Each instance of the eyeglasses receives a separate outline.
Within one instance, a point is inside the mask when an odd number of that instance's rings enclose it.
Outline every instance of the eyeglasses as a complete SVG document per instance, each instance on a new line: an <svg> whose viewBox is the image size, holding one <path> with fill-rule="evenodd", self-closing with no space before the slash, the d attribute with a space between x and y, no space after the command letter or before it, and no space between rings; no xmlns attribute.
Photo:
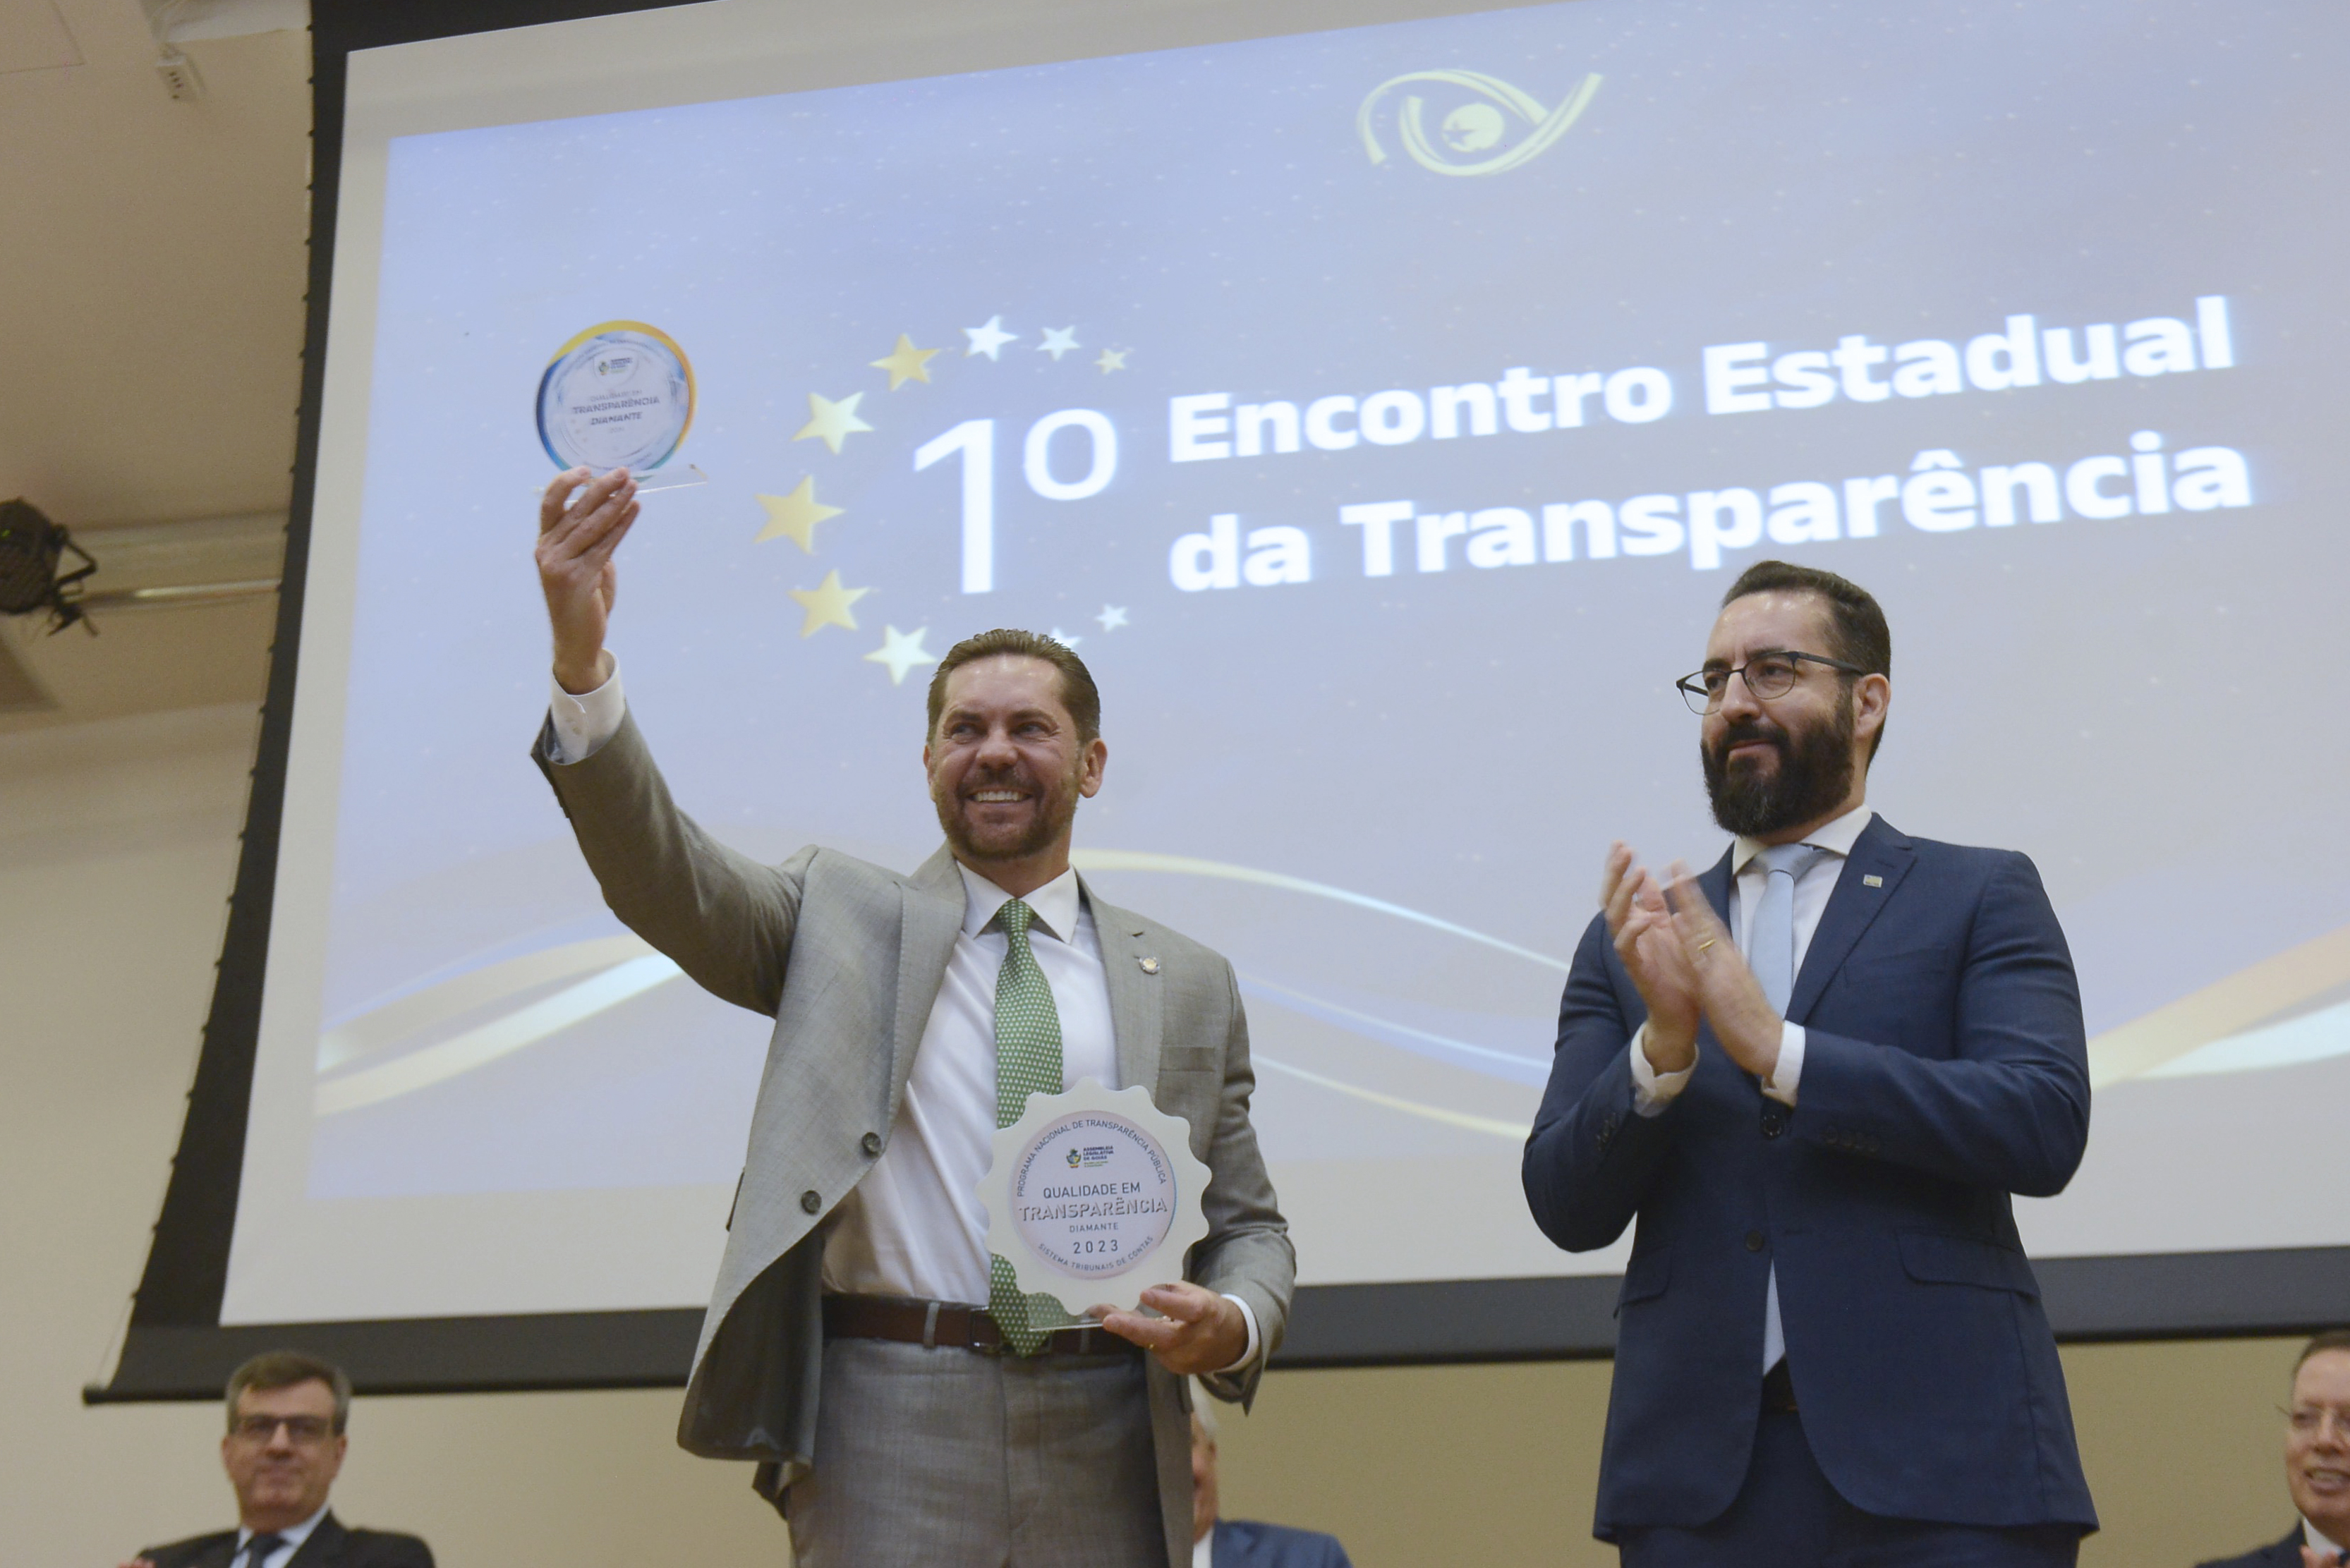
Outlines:
<svg viewBox="0 0 2350 1568"><path fill-rule="evenodd" d="M2350 1408L2330 1408L2323 1407L2304 1407L2287 1408L2280 1407L2280 1412L2286 1417L2291 1430L2296 1438L2314 1438L2320 1436L2329 1418L2339 1438L2350 1442Z"/></svg>
<svg viewBox="0 0 2350 1568"><path fill-rule="evenodd" d="M315 1416L276 1417L256 1414L239 1417L232 1426L232 1434L240 1440L255 1446L265 1446L273 1439L278 1428L284 1427L291 1442L299 1447L317 1446L331 1434L331 1423L328 1418Z"/></svg>
<svg viewBox="0 0 2350 1568"><path fill-rule="evenodd" d="M1850 675L1866 674L1860 667L1834 659L1801 651L1778 649L1754 653L1744 666L1734 668L1721 667L1703 669L1674 682L1691 711L1703 717L1720 710L1732 676L1742 676L1752 697L1765 701L1785 696L1796 684L1804 662L1817 663Z"/></svg>

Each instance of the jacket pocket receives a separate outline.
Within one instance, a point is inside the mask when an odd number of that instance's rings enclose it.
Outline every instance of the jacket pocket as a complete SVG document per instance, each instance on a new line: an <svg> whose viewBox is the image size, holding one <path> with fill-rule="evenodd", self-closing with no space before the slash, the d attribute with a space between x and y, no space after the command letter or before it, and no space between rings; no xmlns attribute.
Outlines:
<svg viewBox="0 0 2350 1568"><path fill-rule="evenodd" d="M1160 1072L1221 1072L1222 1067L1222 1046L1196 1044L1170 1044L1161 1047L1159 1067Z"/></svg>
<svg viewBox="0 0 2350 1568"><path fill-rule="evenodd" d="M1946 1232L1904 1229L1898 1237L1904 1268L1913 1281L1924 1283L1949 1283L2010 1292L2029 1298L2037 1298L2039 1289L2026 1257L2020 1250L1997 1242Z"/></svg>
<svg viewBox="0 0 2350 1568"><path fill-rule="evenodd" d="M1660 1296L1669 1286L1671 1272L1671 1247L1658 1247L1643 1252L1636 1252L1627 1263L1617 1304L1619 1315L1625 1306Z"/></svg>

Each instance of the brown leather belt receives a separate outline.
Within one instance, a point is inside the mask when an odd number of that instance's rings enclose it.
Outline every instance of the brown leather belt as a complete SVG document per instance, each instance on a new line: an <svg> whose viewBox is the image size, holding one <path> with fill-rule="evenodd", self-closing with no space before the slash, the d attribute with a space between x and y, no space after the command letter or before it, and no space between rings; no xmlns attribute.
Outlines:
<svg viewBox="0 0 2350 1568"><path fill-rule="evenodd" d="M1798 1408L1787 1362L1783 1357L1765 1374L1762 1381L1762 1410L1773 1413L1796 1413Z"/></svg>
<svg viewBox="0 0 2350 1568"><path fill-rule="evenodd" d="M826 1338L869 1338L968 1350L985 1355L1003 1355L1008 1348L1000 1326L983 1309L963 1304L879 1295L828 1294L821 1299ZM1139 1353L1139 1347L1096 1324L1053 1330L1040 1354L1050 1355L1097 1355Z"/></svg>

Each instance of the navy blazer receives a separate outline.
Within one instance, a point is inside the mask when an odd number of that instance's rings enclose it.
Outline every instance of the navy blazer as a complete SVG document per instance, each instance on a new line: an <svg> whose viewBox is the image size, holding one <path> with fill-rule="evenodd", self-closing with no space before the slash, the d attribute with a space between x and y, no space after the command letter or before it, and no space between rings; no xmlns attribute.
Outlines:
<svg viewBox="0 0 2350 1568"><path fill-rule="evenodd" d="M1553 1071L1523 1157L1523 1179L1534 1219L1557 1245L1575 1252L1607 1246L1638 1220L1618 1305L1617 1360L1602 1460L1596 1532L1706 1523L1726 1511L1743 1481L1759 1418L1766 1282L1775 1262L1788 1361L1805 1434L1823 1471L1845 1500L1871 1513L1985 1526L2095 1525L2054 1341L2012 1215L2010 1194L2053 1195L2065 1187L2085 1152L2090 1102L2084 1024L2069 950L2034 867L2024 855L1908 838L1878 817L1857 838L1796 975L1786 1015L1807 1031L1796 1108L1782 1106L1702 1032L1698 1067L1679 1098L1655 1118L1637 1115L1627 1047L1646 1012L1600 918L1586 932L1565 987ZM1729 855L1698 878L1718 915L1728 910Z"/></svg>
<svg viewBox="0 0 2350 1568"><path fill-rule="evenodd" d="M1315 1532L1253 1521L1219 1520L1212 1528L1211 1568L1352 1568L1341 1543L1334 1536Z"/></svg>
<svg viewBox="0 0 2350 1568"><path fill-rule="evenodd" d="M2280 1541L2241 1555L2200 1563L2198 1568L2303 1568L2302 1550L2306 1539L2303 1524L2297 1520L2291 1532Z"/></svg>

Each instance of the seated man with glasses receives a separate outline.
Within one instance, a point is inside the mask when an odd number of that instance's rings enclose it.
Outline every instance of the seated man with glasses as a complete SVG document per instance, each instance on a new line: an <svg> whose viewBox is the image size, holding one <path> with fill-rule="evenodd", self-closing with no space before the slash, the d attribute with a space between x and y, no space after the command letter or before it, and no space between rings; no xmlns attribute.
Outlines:
<svg viewBox="0 0 2350 1568"><path fill-rule="evenodd" d="M1734 842L1708 870L1651 873L1619 842L1565 987L1551 1077L1523 1155L1523 1184L1534 1220L1562 1249L1591 1251L1635 1230L1617 1305L1617 1346L1594 1532L1619 1544L1624 1568L2067 1568L2096 1520L2081 1470L2057 1352L2012 1213L2012 1194L2053 1195L2068 1183L2086 1146L2090 1091L2080 998L2064 937L2035 869L2023 854L1936 842L1898 832L1866 804L1866 780L1891 701L1890 633L1882 608L1855 583L1814 568L1767 561L1744 573L1727 594L1699 670L1678 682L1700 724L1698 757L1716 821ZM1618 754L1611 765L1640 776L1647 763Z"/></svg>
<svg viewBox="0 0 2350 1568"><path fill-rule="evenodd" d="M2285 1459L2286 1484L2300 1517L2282 1540L2242 1555L2203 1564L2201 1568L2333 1568L2350 1562L2350 1328L2317 1334L2302 1350L2296 1363L2286 1416Z"/></svg>
<svg viewBox="0 0 2350 1568"><path fill-rule="evenodd" d="M239 1501L239 1528L144 1550L129 1568L432 1568L432 1554L422 1541L412 1535L346 1528L329 1512L327 1497L345 1456L351 1388L345 1373L329 1363L289 1350L257 1355L236 1369L226 1388L228 1428L222 1446L223 1463Z"/></svg>

